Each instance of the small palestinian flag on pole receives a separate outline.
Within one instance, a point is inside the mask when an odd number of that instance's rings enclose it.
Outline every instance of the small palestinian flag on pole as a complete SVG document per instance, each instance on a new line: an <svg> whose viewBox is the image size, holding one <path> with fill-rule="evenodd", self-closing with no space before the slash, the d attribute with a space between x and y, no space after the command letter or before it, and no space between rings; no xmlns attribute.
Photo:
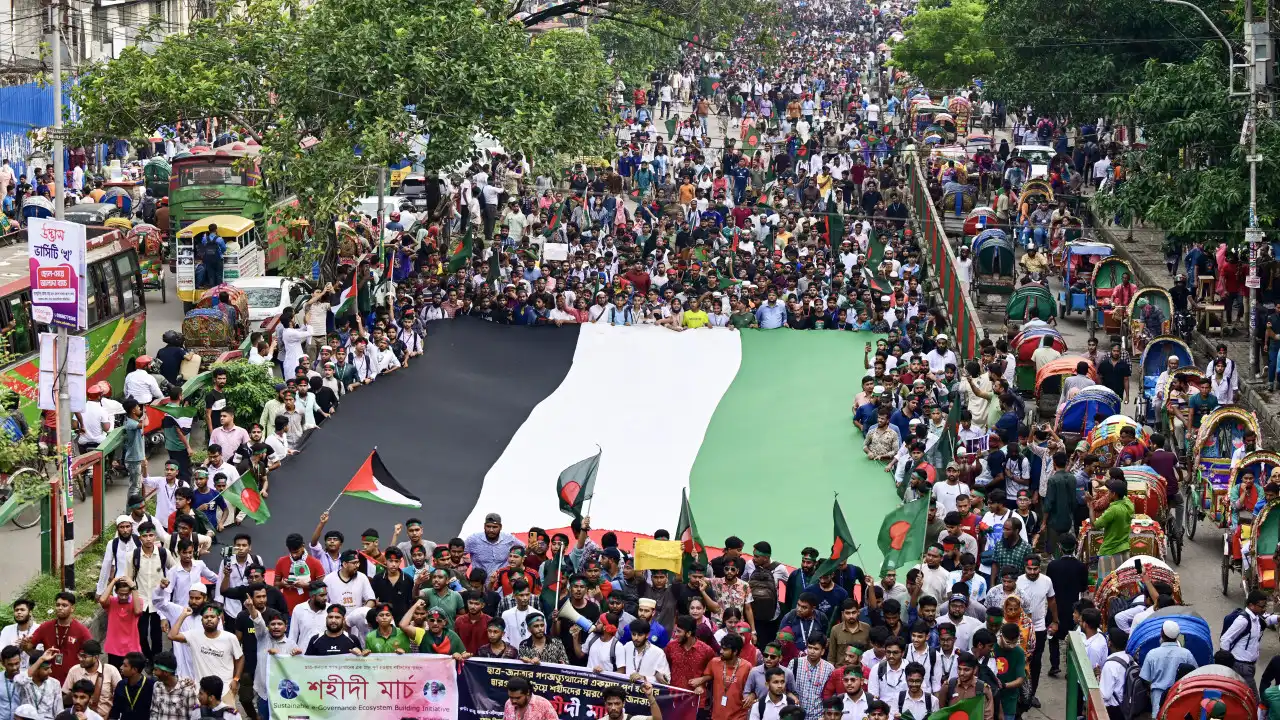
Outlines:
<svg viewBox="0 0 1280 720"><path fill-rule="evenodd" d="M858 549L848 526L837 499L833 502L834 538L830 556L821 562L815 572L815 576L819 577L837 570L840 564L844 563Z"/></svg>
<svg viewBox="0 0 1280 720"><path fill-rule="evenodd" d="M233 483L229 484L220 496L230 505L244 513L259 525L265 524L270 518L270 511L260 494L256 479L252 472L246 472Z"/></svg>
<svg viewBox="0 0 1280 720"><path fill-rule="evenodd" d="M396 480L383 463L376 448L375 448L343 490L340 495L376 502L412 508L421 508L421 501Z"/></svg>
<svg viewBox="0 0 1280 720"><path fill-rule="evenodd" d="M352 276L352 283L341 292L338 305L334 310L335 317L341 317L355 313L358 294L359 267L357 267Z"/></svg>
<svg viewBox="0 0 1280 720"><path fill-rule="evenodd" d="M157 407L166 415L174 419L180 429L187 433L191 431L193 419L200 413L200 409L194 406L177 404L167 404Z"/></svg>
<svg viewBox="0 0 1280 720"><path fill-rule="evenodd" d="M560 473L557 483L557 495L561 511L578 520L582 519L586 513L582 509L591 501L602 452L599 448L596 454L571 465Z"/></svg>
<svg viewBox="0 0 1280 720"><path fill-rule="evenodd" d="M676 530L676 539L682 543L682 576L687 579L692 565L697 564L706 565L708 559L706 550L696 528L687 495L687 490L683 490L681 511Z"/></svg>
<svg viewBox="0 0 1280 720"><path fill-rule="evenodd" d="M978 694L972 697L964 699L946 707L939 709L928 715L927 720L981 720L984 716L984 694Z"/></svg>

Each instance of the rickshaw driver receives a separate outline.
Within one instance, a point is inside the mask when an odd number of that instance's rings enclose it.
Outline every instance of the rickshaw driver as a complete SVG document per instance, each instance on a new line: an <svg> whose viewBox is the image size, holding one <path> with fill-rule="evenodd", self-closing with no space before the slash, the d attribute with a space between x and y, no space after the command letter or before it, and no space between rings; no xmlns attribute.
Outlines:
<svg viewBox="0 0 1280 720"><path fill-rule="evenodd" d="M1036 242L1027 246L1027 251L1019 261L1019 265L1023 268L1024 274L1028 276L1043 278L1047 271L1049 266L1047 257L1039 252ZM1026 277L1023 278L1025 283Z"/></svg>

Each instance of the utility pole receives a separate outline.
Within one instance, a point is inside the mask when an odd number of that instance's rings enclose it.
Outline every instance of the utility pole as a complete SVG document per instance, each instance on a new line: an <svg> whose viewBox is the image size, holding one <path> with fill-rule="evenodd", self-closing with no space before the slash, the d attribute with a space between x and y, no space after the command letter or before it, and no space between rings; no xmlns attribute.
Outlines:
<svg viewBox="0 0 1280 720"><path fill-rule="evenodd" d="M1263 231L1258 227L1257 210L1257 166L1263 159L1257 148L1257 127L1260 117L1260 109L1258 101L1259 85L1265 86L1267 81L1266 75L1271 58L1269 29L1266 23L1254 23L1253 0L1246 0L1244 25L1246 50L1248 90L1248 109L1245 122L1248 135L1248 149L1245 161L1249 164L1250 193L1248 226L1246 233L1249 272L1245 282L1249 292L1249 351L1251 376L1256 378L1259 373L1258 309L1257 305L1260 282L1257 266L1259 246L1263 238Z"/></svg>
<svg viewBox="0 0 1280 720"><path fill-rule="evenodd" d="M64 590L75 591L75 560L74 517L70 502L69 484L71 480L71 420L68 367L68 332L61 324L57 329L56 354L58 361L57 435L60 483L55 486L55 492L61 490L63 499L63 570L62 577ZM61 34L63 15L62 0L55 0L50 6L52 33L54 127L53 131L54 189L55 218L60 221L65 218L65 180L62 93L62 49Z"/></svg>

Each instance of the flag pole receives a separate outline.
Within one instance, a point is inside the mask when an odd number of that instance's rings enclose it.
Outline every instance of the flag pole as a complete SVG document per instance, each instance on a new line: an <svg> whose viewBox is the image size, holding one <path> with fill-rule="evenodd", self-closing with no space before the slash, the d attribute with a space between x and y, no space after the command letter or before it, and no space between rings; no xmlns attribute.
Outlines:
<svg viewBox="0 0 1280 720"><path fill-rule="evenodd" d="M345 492L345 486L344 490L340 491L328 507L324 513L328 514L336 504L341 498Z"/></svg>
<svg viewBox="0 0 1280 720"><path fill-rule="evenodd" d="M563 547L558 556L557 568L557 572L555 580L555 586L552 613L558 613L559 609L559 591L562 578L562 571L564 550Z"/></svg>
<svg viewBox="0 0 1280 720"><path fill-rule="evenodd" d="M583 517L590 518L590 508L594 493L593 491L592 494L585 499L584 506ZM602 457L602 448L597 443L597 458ZM597 459L596 470L598 473L598 461Z"/></svg>

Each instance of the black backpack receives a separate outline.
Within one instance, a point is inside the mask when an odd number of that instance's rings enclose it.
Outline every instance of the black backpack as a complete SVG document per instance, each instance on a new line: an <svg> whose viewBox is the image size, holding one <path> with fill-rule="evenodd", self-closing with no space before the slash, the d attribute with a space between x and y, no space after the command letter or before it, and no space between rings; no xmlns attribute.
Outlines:
<svg viewBox="0 0 1280 720"><path fill-rule="evenodd" d="M1109 658L1106 662L1114 662L1122 664L1125 669L1125 678L1119 711L1124 720L1135 720L1140 717L1152 713L1150 684L1140 676L1141 670L1140 664L1132 659L1126 662L1116 658Z"/></svg>
<svg viewBox="0 0 1280 720"><path fill-rule="evenodd" d="M1248 616L1243 608L1237 608L1231 612L1224 618L1221 630L1221 635L1225 635L1238 618L1244 616L1248 621ZM1246 631L1244 632L1224 648L1230 652L1234 652L1234 648L1243 640L1248 640L1251 636L1254 623L1261 624L1260 620L1255 620L1247 623Z"/></svg>
<svg viewBox="0 0 1280 720"><path fill-rule="evenodd" d="M132 559L132 579L136 580L139 571L141 559L141 547L136 547L133 552ZM168 551L161 545L157 545L156 548L159 553L162 574L167 574L167 570L169 566L169 558Z"/></svg>
<svg viewBox="0 0 1280 720"><path fill-rule="evenodd" d="M771 563L767 565L756 565L748 579L748 584L751 594L752 610L755 615L761 617L772 618L777 609L778 597L777 580L772 573L775 564Z"/></svg>
<svg viewBox="0 0 1280 720"><path fill-rule="evenodd" d="M942 703L944 707L952 704L958 682L958 678L952 678L947 681L945 693L945 699ZM975 679L975 695L981 697L986 696L984 691L989 685L980 679Z"/></svg>
<svg viewBox="0 0 1280 720"><path fill-rule="evenodd" d="M933 697L932 693L924 692L923 695L927 714L933 714L933 709L932 705ZM900 691L897 707L900 713L907 697L907 691Z"/></svg>

